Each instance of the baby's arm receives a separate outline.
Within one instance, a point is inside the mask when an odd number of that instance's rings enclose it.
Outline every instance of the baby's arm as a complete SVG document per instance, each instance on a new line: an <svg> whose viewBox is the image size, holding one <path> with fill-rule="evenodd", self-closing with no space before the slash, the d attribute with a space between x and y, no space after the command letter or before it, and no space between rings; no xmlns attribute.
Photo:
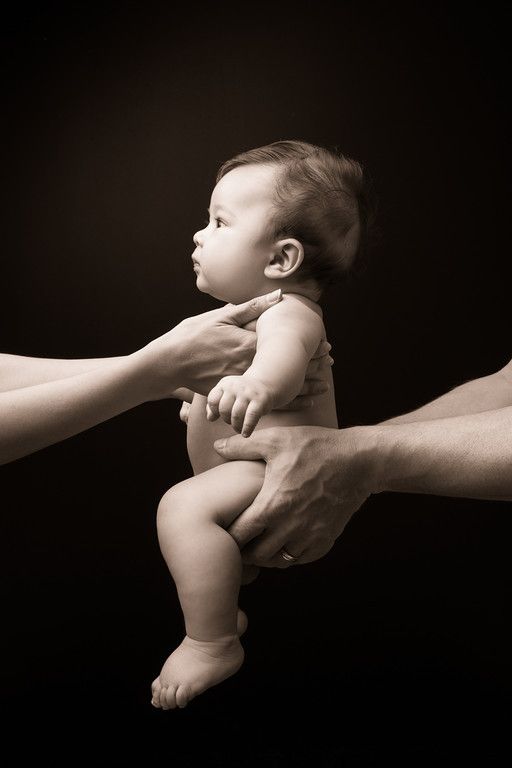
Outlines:
<svg viewBox="0 0 512 768"><path fill-rule="evenodd" d="M257 349L252 364L242 376L225 376L208 395L207 416L212 421L220 416L236 430L245 436L249 436L262 416L294 399L301 392L307 366L324 334L324 329L319 308L311 302L295 295L285 294L281 302L266 312L267 317L261 316L257 324Z"/></svg>

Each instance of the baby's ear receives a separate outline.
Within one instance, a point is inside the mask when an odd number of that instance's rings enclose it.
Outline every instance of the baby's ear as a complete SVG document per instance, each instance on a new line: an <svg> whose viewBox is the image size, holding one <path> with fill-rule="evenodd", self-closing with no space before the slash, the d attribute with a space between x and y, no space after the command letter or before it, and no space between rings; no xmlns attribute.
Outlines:
<svg viewBox="0 0 512 768"><path fill-rule="evenodd" d="M289 276L296 272L302 263L304 256L304 250L302 244L297 240L293 238L288 238L276 242L272 252L272 256L264 271L265 276L272 279L281 279Z"/></svg>

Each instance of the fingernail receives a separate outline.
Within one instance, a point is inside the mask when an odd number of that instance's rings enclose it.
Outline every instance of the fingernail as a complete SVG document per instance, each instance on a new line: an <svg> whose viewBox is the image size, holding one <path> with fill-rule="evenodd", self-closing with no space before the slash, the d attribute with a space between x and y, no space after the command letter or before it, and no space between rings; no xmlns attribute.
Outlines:
<svg viewBox="0 0 512 768"><path fill-rule="evenodd" d="M268 299L271 304L277 303L279 302L281 298L282 291L281 289L277 289L277 290L268 295Z"/></svg>
<svg viewBox="0 0 512 768"><path fill-rule="evenodd" d="M217 440L214 443L214 448L217 450L222 450L225 448L226 444L226 440L227 439L224 438Z"/></svg>

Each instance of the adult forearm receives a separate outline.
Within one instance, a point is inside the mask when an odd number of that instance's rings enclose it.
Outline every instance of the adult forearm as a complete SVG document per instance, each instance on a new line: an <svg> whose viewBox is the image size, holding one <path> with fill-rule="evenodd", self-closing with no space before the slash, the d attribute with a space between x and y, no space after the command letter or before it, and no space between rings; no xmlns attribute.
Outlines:
<svg viewBox="0 0 512 768"><path fill-rule="evenodd" d="M0 354L0 393L54 381L71 377L103 367L122 360L123 356L113 357L77 359L61 359L37 358L5 354ZM183 400L190 402L194 393L187 389L181 388L169 393L168 397Z"/></svg>
<svg viewBox="0 0 512 768"><path fill-rule="evenodd" d="M395 491L488 499L512 500L512 406L500 409L442 419L402 424L357 428L357 437L368 462L368 472L373 475L374 491Z"/></svg>
<svg viewBox="0 0 512 768"><path fill-rule="evenodd" d="M75 376L112 363L121 359L120 357L79 359L56 359L38 358L6 354L0 354L0 392L3 392Z"/></svg>
<svg viewBox="0 0 512 768"><path fill-rule="evenodd" d="M116 360L87 372L57 380L0 393L0 463L5 463L16 459L76 434L132 408L148 399L147 386L147 371L137 354Z"/></svg>
<svg viewBox="0 0 512 768"><path fill-rule="evenodd" d="M512 405L512 383L509 372L506 368L491 375L474 380L461 385L431 402L409 413L386 420L382 424L400 424L458 416L502 408Z"/></svg>

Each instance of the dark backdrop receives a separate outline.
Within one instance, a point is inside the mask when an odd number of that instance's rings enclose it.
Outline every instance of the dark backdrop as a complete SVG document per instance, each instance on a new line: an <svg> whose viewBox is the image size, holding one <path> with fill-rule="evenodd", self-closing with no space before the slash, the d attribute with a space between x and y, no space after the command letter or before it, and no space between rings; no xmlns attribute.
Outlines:
<svg viewBox="0 0 512 768"><path fill-rule="evenodd" d="M217 166L236 152L282 138L297 138L339 148L365 163L380 198L379 241L360 276L327 296L325 306L342 424L372 423L417 406L461 382L496 370L510 358L509 243L510 222L508 65L509 3L480 4L462 12L443 3L225 4L110 3L43 3L38 11L18 10L4 16L2 35L2 225L1 348L4 352L57 357L116 355L132 351L187 316L216 305L196 291L190 266L191 236L203 220ZM475 753L490 764L503 748L510 678L508 645L510 504L385 494L371 499L351 522L331 553L320 562L284 572L268 571L241 596L250 618L246 665L238 675L176 713L152 710L148 686L182 632L181 613L155 538L155 509L163 491L190 473L177 402L148 404L72 439L2 468L3 723L22 757L38 755L55 763L103 765L328 766L381 765L386 756L410 765L437 764Z"/></svg>

